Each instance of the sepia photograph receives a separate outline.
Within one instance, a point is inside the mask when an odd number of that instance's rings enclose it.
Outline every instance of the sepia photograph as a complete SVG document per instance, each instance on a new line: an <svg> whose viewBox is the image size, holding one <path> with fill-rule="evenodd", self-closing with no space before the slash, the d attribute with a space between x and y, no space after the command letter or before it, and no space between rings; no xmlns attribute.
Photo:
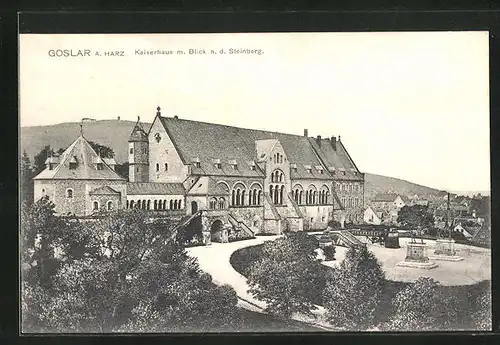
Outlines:
<svg viewBox="0 0 500 345"><path fill-rule="evenodd" d="M19 210L20 332L24 334L98 333L305 332L383 332L492 331L491 260L489 35L487 31L411 32L206 33L186 34L19 34Z"/></svg>

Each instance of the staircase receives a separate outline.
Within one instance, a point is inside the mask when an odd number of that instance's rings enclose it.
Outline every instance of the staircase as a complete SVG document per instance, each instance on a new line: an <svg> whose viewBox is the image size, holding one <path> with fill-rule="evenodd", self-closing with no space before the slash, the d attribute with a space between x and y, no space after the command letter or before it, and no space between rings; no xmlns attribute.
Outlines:
<svg viewBox="0 0 500 345"><path fill-rule="evenodd" d="M296 213L298 218L303 218L303 215L298 205L294 199L293 198L292 193L288 193L288 198Z"/></svg>
<svg viewBox="0 0 500 345"><path fill-rule="evenodd" d="M338 231L331 231L334 233L338 236L339 240L349 247L355 247L366 246L366 243L364 243L357 238L348 231L346 230L340 230L342 231L336 230Z"/></svg>
<svg viewBox="0 0 500 345"><path fill-rule="evenodd" d="M268 206L270 209L274 217L274 219L279 220L281 219L281 217L274 204L270 196L268 192L264 193L265 201L264 207ZM273 218L268 218L271 219ZM266 204L267 202L267 206Z"/></svg>
<svg viewBox="0 0 500 345"><path fill-rule="evenodd" d="M191 215L183 217L179 223L173 228L173 232L175 233L178 229L187 225L195 218L201 215L201 210L200 210L195 213Z"/></svg>
<svg viewBox="0 0 500 345"><path fill-rule="evenodd" d="M228 219L232 226L236 229L244 232L249 236L254 237L255 234L254 233L252 229L245 224L245 223L238 220L230 213L228 215Z"/></svg>

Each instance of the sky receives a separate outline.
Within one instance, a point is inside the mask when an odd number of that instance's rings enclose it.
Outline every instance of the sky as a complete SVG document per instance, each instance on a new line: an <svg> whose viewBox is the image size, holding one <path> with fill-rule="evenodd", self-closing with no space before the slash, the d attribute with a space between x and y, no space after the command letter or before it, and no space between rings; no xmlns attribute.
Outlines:
<svg viewBox="0 0 500 345"><path fill-rule="evenodd" d="M83 118L135 120L152 121L159 105L163 116L177 116L186 119L302 135L306 127L310 136L339 136L361 171L395 177L436 188L450 190L490 190L489 123L489 70L488 31L464 32L312 33L186 34L132 34L46 35L24 34L20 36L20 125L24 127L79 121ZM88 48L90 56L63 57L51 56L51 50L70 49L75 54ZM171 50L174 54L140 55L139 50ZM261 54L228 54L231 49L261 50ZM122 51L124 56L104 56L109 51ZM206 54L189 54L189 49L205 50ZM181 49L186 54L176 54Z"/></svg>

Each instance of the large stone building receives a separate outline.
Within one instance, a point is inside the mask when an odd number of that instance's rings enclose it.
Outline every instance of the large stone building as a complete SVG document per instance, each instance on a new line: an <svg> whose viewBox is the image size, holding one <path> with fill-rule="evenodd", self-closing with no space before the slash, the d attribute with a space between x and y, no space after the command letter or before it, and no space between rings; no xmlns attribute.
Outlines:
<svg viewBox="0 0 500 345"><path fill-rule="evenodd" d="M55 164L65 165L64 171L71 171L66 167L75 155L73 146L84 146L89 153L76 159L87 170L93 173L88 176L107 174L96 183L82 174L79 179L65 178L58 183L81 185L82 206L71 208L66 194L54 194L54 200L58 209L63 213L68 210L77 214L90 214L95 210L94 199L101 208L108 203L107 196L113 196L118 208L143 208L159 214L174 211L183 213L185 222L199 215L202 219L203 230L223 240L225 232L230 236L238 234L279 233L286 230L295 231L326 228L329 221L362 221L364 186L364 174L359 171L339 138L309 137L306 129L303 136L233 127L161 116L160 107L150 128L146 131L138 120L129 138L129 182L124 181L104 162L105 170L99 170L91 163L99 158L81 135ZM48 168L34 179L39 191L43 181L52 176ZM40 190L35 197L41 196Z"/></svg>

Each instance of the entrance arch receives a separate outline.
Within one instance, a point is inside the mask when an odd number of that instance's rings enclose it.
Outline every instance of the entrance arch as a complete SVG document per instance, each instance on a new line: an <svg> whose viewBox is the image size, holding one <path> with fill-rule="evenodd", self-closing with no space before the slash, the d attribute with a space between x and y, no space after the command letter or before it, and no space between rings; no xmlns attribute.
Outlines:
<svg viewBox="0 0 500 345"><path fill-rule="evenodd" d="M222 237L223 223L221 220L217 219L212 224L210 228L211 240L213 242L222 242Z"/></svg>
<svg viewBox="0 0 500 345"><path fill-rule="evenodd" d="M191 204L191 214L195 214L198 210L198 205L196 201L192 201Z"/></svg>

